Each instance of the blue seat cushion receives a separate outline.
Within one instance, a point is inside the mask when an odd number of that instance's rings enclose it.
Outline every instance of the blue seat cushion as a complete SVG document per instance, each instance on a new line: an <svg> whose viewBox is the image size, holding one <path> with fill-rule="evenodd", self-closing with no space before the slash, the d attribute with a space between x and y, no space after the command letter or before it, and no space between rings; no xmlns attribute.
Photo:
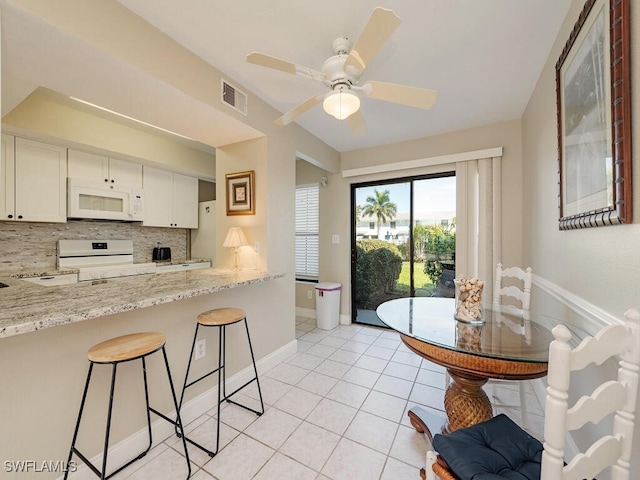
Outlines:
<svg viewBox="0 0 640 480"><path fill-rule="evenodd" d="M543 447L540 441L531 436L504 414L500 414L487 421L443 435L437 434L433 436L433 447L446 462L453 473L461 480L496 480L500 479L519 480L540 480L540 473Z"/></svg>

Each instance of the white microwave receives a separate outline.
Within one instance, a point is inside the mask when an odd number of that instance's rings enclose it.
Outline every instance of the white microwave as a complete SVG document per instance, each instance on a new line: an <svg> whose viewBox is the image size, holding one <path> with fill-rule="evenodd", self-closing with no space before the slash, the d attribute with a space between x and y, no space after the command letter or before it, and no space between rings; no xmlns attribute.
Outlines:
<svg viewBox="0 0 640 480"><path fill-rule="evenodd" d="M81 219L96 219L130 221L143 221L143 190L130 187L117 187L113 185L106 185L99 183L92 183L80 179L68 178L67 201L67 217Z"/></svg>

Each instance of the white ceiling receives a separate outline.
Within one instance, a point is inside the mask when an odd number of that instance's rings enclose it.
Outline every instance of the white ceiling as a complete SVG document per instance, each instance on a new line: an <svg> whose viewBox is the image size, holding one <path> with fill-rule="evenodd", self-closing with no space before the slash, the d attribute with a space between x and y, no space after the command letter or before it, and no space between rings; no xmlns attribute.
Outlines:
<svg viewBox="0 0 640 480"><path fill-rule="evenodd" d="M228 76L233 81L284 113L309 97L327 90L321 83L246 63L245 56L255 50L319 70L324 60L332 55L331 44L336 37L346 36L355 41L375 6L393 9L403 22L367 67L362 78L438 90L436 107L429 111L363 98L361 108L369 132L363 137L352 136L345 123L328 116L319 105L296 120L301 126L341 152L520 118L572 0L455 0L339 1L261 0L228 2L216 0L118 0L124 5ZM86 99L186 135L213 146L225 144L252 134L175 91L167 94L167 86L13 6L9 0L0 0L2 15L2 112L3 116L38 86ZM210 122L214 122L225 130L213 134ZM190 118L190 123L181 122L182 115Z"/></svg>

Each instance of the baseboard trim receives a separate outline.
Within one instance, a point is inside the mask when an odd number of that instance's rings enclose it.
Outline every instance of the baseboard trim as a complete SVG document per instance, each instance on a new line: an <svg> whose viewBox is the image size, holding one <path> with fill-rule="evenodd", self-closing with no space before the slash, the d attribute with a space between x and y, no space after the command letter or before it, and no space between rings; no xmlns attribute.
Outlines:
<svg viewBox="0 0 640 480"><path fill-rule="evenodd" d="M146 427L142 429L109 448L109 465L123 465L132 458L132 452L140 452L145 449L148 441L148 435ZM181 410L183 425L189 423L209 410L217 403L217 385L190 400L184 404ZM255 362L260 376L284 360L297 352L297 340L293 340L282 347ZM175 433L172 425L165 421L156 417L152 424L153 446L158 445ZM253 367L250 365L227 379L226 385L227 391L232 391L249 381L253 376ZM97 477L85 464L78 466L77 471L68 476L73 480L93 480ZM90 459L93 464L99 466L102 460L102 451ZM173 410L166 415L171 418L175 418L177 412ZM73 460L79 462L78 458L74 456ZM57 480L61 480L64 476L60 476Z"/></svg>
<svg viewBox="0 0 640 480"><path fill-rule="evenodd" d="M297 316L305 317L306 318L317 319L317 311L314 309L309 309L300 307L296 307L295 312ZM339 325L349 325L352 323L350 315L346 314L339 314Z"/></svg>
<svg viewBox="0 0 640 480"><path fill-rule="evenodd" d="M317 317L317 312L315 309L311 309L300 307L296 307L295 312L296 316L303 316L301 317L316 319Z"/></svg>

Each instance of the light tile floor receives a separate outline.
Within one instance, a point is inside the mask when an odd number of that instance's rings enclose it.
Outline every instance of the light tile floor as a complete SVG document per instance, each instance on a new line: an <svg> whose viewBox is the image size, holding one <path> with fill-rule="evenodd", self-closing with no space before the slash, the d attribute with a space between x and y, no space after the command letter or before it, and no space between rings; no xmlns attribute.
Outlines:
<svg viewBox="0 0 640 480"><path fill-rule="evenodd" d="M235 405L225 404L221 412L221 450L213 459L195 447L189 446L193 480L383 480L418 479L429 445L424 435L417 433L408 420L407 410L416 404L443 417L444 370L409 351L401 342L397 333L385 329L357 325L341 326L331 331L318 330L314 319L296 318L297 353L261 376L260 381L266 410L261 418ZM119 480L180 479L187 475L181 440L171 437L154 448L145 458L114 477ZM214 446L216 408L212 409L185 427L189 437L203 444ZM542 438L543 421L541 408L528 385L528 430L538 438ZM514 388L498 386L497 393L501 404L518 402L518 390ZM251 386L239 394L237 400L259 407L257 389ZM499 408L521 425L519 408Z"/></svg>

